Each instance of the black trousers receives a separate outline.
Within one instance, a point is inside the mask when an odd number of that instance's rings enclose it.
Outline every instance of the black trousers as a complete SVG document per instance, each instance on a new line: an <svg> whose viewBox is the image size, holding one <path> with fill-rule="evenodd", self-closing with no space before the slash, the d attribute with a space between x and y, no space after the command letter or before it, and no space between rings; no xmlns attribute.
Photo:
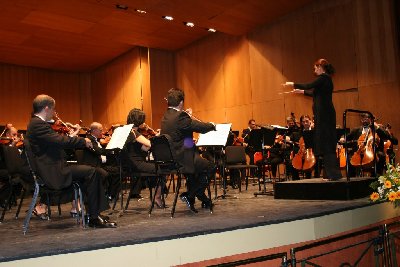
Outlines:
<svg viewBox="0 0 400 267"><path fill-rule="evenodd" d="M82 190L86 197L84 199L87 205L87 213L92 217L98 216L101 212L106 210L110 208L106 198L101 176L96 170L96 168L85 165L72 165L68 167L71 171L73 181L77 182L81 185Z"/></svg>
<svg viewBox="0 0 400 267"><path fill-rule="evenodd" d="M198 155L196 155L194 159L195 174L186 174L188 191L187 192L188 199L194 203L196 197L201 201L207 201L209 200L205 193L205 191L209 183L210 178L215 174L215 167L213 163L203 158Z"/></svg>

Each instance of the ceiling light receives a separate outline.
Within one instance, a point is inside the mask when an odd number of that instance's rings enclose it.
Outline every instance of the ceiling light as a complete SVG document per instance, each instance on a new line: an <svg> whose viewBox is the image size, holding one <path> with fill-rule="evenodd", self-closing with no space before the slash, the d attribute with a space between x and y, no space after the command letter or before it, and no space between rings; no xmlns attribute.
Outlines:
<svg viewBox="0 0 400 267"><path fill-rule="evenodd" d="M184 26L185 25L189 27L194 27L194 23L190 22L184 22Z"/></svg>
<svg viewBox="0 0 400 267"><path fill-rule="evenodd" d="M116 4L116 8L118 9L127 10L128 8L128 6L126 5L120 4Z"/></svg>
<svg viewBox="0 0 400 267"><path fill-rule="evenodd" d="M217 31L213 28L208 28L207 31L211 32L215 32Z"/></svg>
<svg viewBox="0 0 400 267"><path fill-rule="evenodd" d="M147 12L145 10L135 9L136 12L142 14L146 14Z"/></svg>
<svg viewBox="0 0 400 267"><path fill-rule="evenodd" d="M171 16L162 16L163 19L171 21L173 20L173 17Z"/></svg>

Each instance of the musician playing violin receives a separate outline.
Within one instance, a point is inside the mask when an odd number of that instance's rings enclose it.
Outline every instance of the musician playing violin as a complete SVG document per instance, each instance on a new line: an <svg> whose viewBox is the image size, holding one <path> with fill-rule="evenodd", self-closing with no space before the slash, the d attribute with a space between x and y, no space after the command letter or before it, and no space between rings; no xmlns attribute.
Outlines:
<svg viewBox="0 0 400 267"><path fill-rule="evenodd" d="M54 117L56 101L51 97L43 94L35 97L33 101L33 114L27 128L27 135L26 137L29 142L36 161L37 170L44 183L50 188L58 190L71 186L73 180L82 184L82 189L86 195L85 202L87 202L89 218L88 226L97 228L102 227L114 227L117 225L99 213L106 210L110 207L109 206L104 193L104 189L100 178L94 167L83 165L69 165L64 158L64 148L77 148L92 147L92 143L89 138L73 137L59 134L53 130L48 122Z"/></svg>
<svg viewBox="0 0 400 267"><path fill-rule="evenodd" d="M12 146L21 147L22 147L23 142L22 144L23 137L19 135L17 130L15 127L11 126L12 127L7 128L5 132L5 135L7 139L8 137L10 141L9 141L8 145Z"/></svg>
<svg viewBox="0 0 400 267"><path fill-rule="evenodd" d="M371 126L372 122L370 114L366 113L360 114L361 127L356 128L351 130L351 131L347 136L347 142L351 144L349 144L349 150L350 150L348 158L351 158L354 153L357 153L358 147L357 140L359 140L361 136L365 136L365 138L371 138L372 134ZM374 122L376 134L375 138L376 146L375 148L377 164L376 173L370 173L373 175L382 175L385 165L385 155L383 151L384 149L384 141L389 139L389 137L383 128L375 122ZM349 176L356 176L356 168L350 164L349 169ZM341 141L345 141L342 138Z"/></svg>
<svg viewBox="0 0 400 267"><path fill-rule="evenodd" d="M93 122L90 126L90 134L87 135L87 137L92 143L93 148L83 150L82 158L80 164L88 165L96 168L96 170L101 177L108 198L113 199L117 195L119 187L119 166L112 151L109 151L102 147L101 140L103 137L103 128L102 124L97 122Z"/></svg>
<svg viewBox="0 0 400 267"><path fill-rule="evenodd" d="M155 187L156 183L156 175L155 177L156 169L155 164L150 162L147 160L148 152L151 146L150 140L148 139L139 132L139 128L145 121L145 112L139 109L135 108L129 111L129 113L127 116L127 124L133 124L133 127L129 135L127 140L123 151L124 155L127 160L130 169L134 172L145 173L150 175L149 179L151 187ZM135 186L131 192L132 196L135 197L140 198L140 193L145 177L136 177ZM161 194L161 185L156 191L155 203L157 207L162 208L166 206L162 203Z"/></svg>

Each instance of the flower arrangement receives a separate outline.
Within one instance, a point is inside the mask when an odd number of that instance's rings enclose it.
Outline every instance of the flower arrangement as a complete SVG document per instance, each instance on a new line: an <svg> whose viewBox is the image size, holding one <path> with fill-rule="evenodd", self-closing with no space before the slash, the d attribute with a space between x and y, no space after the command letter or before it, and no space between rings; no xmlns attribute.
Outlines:
<svg viewBox="0 0 400 267"><path fill-rule="evenodd" d="M377 181L370 184L370 187L374 189L374 192L370 196L370 200L374 202L379 201L388 201L394 204L395 207L400 206L400 165L398 164L395 166L391 164L387 164L387 169L384 175L380 176Z"/></svg>

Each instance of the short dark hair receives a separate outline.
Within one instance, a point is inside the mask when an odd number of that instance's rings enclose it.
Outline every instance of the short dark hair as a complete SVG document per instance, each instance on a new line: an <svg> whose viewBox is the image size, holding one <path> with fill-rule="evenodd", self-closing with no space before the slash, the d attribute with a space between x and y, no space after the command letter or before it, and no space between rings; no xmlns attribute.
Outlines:
<svg viewBox="0 0 400 267"><path fill-rule="evenodd" d="M181 103L179 102L184 101L184 96L185 98L184 91L178 88L172 88L168 91L167 96L168 107L169 106L176 107Z"/></svg>
<svg viewBox="0 0 400 267"><path fill-rule="evenodd" d="M137 127L144 123L145 119L145 112L137 108L133 108L129 113L127 117L127 124L133 124Z"/></svg>
<svg viewBox="0 0 400 267"><path fill-rule="evenodd" d="M248 124L252 124L250 123L255 122L255 120L254 119L250 119L248 122Z"/></svg>
<svg viewBox="0 0 400 267"><path fill-rule="evenodd" d="M51 108L55 106L55 100L51 97L47 95L43 94L36 96L34 100L33 101L33 113L35 114L41 112L46 106Z"/></svg>

